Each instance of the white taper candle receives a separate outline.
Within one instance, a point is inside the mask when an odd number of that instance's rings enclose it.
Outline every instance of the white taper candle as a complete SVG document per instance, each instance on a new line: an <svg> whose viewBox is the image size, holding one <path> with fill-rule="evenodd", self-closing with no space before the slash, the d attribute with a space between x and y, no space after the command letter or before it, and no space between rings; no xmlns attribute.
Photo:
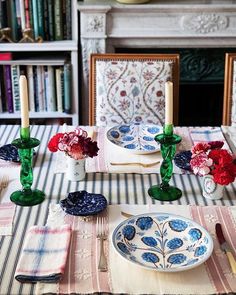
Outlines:
<svg viewBox="0 0 236 295"><path fill-rule="evenodd" d="M20 98L21 108L21 126L22 128L26 128L29 127L29 115L28 98L28 93L27 80L25 76L23 75L21 75L19 81Z"/></svg>
<svg viewBox="0 0 236 295"><path fill-rule="evenodd" d="M170 81L169 81L165 83L165 125L172 125L173 123L173 83Z"/></svg>

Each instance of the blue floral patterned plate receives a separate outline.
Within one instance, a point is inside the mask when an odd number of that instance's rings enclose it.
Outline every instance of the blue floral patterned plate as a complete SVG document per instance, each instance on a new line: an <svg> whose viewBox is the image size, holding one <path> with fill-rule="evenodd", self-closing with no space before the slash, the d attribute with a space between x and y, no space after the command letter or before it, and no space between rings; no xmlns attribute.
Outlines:
<svg viewBox="0 0 236 295"><path fill-rule="evenodd" d="M209 233L201 226L197 223L189 219L177 215L165 213L149 213L131 217L118 225L115 229L112 236L112 243L116 250L122 257L131 262L148 269L164 272L174 272L187 270L195 267L201 264L209 258L213 250L213 241Z"/></svg>
<svg viewBox="0 0 236 295"><path fill-rule="evenodd" d="M99 213L104 210L107 206L107 201L105 197L104 196L100 194L88 193L88 192L84 190L82 191L78 191L69 193L67 198L63 200L60 201L60 205L65 212L69 214L79 216L83 216L94 215Z"/></svg>
<svg viewBox="0 0 236 295"><path fill-rule="evenodd" d="M187 151L183 151L176 154L174 158L174 162L176 166L180 168L185 170L192 171L190 164L191 156L192 156L192 152L189 150L185 150Z"/></svg>
<svg viewBox="0 0 236 295"><path fill-rule="evenodd" d="M147 154L156 152L160 150L160 144L154 140L154 136L162 132L162 127L155 125L147 125L136 123L131 124L124 124L115 126L108 130L107 135L108 140L112 143L119 147L123 148L130 152L137 154Z"/></svg>
<svg viewBox="0 0 236 295"><path fill-rule="evenodd" d="M20 160L17 147L11 144L7 144L0 147L0 159L7 161L18 162L20 162Z"/></svg>

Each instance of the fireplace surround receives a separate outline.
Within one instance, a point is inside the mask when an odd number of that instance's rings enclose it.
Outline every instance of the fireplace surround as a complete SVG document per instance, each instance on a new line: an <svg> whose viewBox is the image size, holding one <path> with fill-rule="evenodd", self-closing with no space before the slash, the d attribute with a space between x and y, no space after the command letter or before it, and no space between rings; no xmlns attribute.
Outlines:
<svg viewBox="0 0 236 295"><path fill-rule="evenodd" d="M88 124L89 68L89 57L91 53L131 52L129 53L146 52L154 53L163 52L179 52L181 57L180 62L180 73L182 73L180 80L180 109L184 113L178 117L187 119L182 121L179 125L212 125L221 123L221 115L223 100L224 52L236 52L236 1L202 0L153 0L146 4L134 5L121 4L111 0L103 1L88 0L78 4L78 9L80 13L80 37L82 77L82 89L80 105L80 123ZM203 93L207 94L202 103L213 93L216 99L209 102L205 120L196 119L193 124L189 115L190 108L197 110L194 105L199 104ZM193 63L182 63L191 53ZM207 75L198 76L204 68ZM183 75L186 65L190 66L187 72ZM212 73L206 71L210 66ZM200 89L199 97L195 92ZM216 118L212 120L208 120L211 116Z"/></svg>

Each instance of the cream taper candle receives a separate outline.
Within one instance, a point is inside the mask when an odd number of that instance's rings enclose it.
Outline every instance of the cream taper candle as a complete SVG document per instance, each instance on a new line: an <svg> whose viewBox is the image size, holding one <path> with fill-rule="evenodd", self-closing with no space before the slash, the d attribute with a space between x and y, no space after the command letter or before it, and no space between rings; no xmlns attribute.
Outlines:
<svg viewBox="0 0 236 295"><path fill-rule="evenodd" d="M165 125L172 125L173 123L173 83L170 81L169 81L165 83Z"/></svg>
<svg viewBox="0 0 236 295"><path fill-rule="evenodd" d="M26 128L29 127L29 115L28 98L28 93L27 80L25 76L23 75L21 75L19 81L20 98L21 108L21 126L22 128Z"/></svg>

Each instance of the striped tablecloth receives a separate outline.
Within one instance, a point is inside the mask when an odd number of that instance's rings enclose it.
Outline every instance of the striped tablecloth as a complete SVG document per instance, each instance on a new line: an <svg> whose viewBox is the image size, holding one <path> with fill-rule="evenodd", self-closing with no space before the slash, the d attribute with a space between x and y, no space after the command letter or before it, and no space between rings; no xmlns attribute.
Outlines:
<svg viewBox="0 0 236 295"><path fill-rule="evenodd" d="M31 136L38 138L41 142L40 146L36 148L37 153L34 159L34 178L33 187L37 188L44 191L46 195L46 199L42 204L32 207L23 207L17 206L14 222L13 232L13 236L0 236L0 294L18 294L35 294L35 286L30 284L21 284L14 279L14 275L16 267L21 251L26 231L31 225L45 225L48 217L49 204L54 203L58 203L60 199L66 198L68 192L80 190L85 190L96 193L101 193L106 196L109 204L163 204L162 202L153 200L149 197L147 192L149 187L160 182L160 174L118 174L96 173L88 173L85 180L80 182L68 182L63 174L57 174L53 173L53 164L56 158L56 154L50 153L46 147L49 140L55 133L59 132L60 127L56 125L50 126L35 126L31 126ZM189 204L202 205L236 205L236 183L228 185L225 192L224 199L215 201L208 200L202 197L201 190L201 178L194 175L186 174L174 174L170 182L182 189L183 195L179 200L169 203L175 205L185 205ZM0 125L0 131L1 137L0 141L1 145L8 143L19 136L20 127L15 125ZM18 186L10 187L7 192L13 191L22 187L18 181ZM12 173L10 177L17 179L16 173ZM0 169L0 175L4 173L4 169ZM4 195L4 200L8 197Z"/></svg>

